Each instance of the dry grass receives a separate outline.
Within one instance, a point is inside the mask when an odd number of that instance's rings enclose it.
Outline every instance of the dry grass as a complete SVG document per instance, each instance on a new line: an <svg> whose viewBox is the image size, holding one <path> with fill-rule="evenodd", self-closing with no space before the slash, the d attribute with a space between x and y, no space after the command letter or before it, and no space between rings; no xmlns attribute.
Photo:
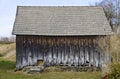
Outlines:
<svg viewBox="0 0 120 79"><path fill-rule="evenodd" d="M2 57L2 58L10 60L15 61L15 43L11 43L13 44L0 44L0 57Z"/></svg>
<svg viewBox="0 0 120 79"><path fill-rule="evenodd" d="M111 45L110 50L113 60L113 62L120 62L120 35L114 35L112 36L111 37L110 41Z"/></svg>

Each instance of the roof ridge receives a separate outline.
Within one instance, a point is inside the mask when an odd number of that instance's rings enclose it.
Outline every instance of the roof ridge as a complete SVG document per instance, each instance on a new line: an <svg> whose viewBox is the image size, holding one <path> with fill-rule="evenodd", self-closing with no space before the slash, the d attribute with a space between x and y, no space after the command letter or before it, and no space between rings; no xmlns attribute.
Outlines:
<svg viewBox="0 0 120 79"><path fill-rule="evenodd" d="M48 6L50 5L44 6L22 6L18 5L17 7L101 7L99 6Z"/></svg>

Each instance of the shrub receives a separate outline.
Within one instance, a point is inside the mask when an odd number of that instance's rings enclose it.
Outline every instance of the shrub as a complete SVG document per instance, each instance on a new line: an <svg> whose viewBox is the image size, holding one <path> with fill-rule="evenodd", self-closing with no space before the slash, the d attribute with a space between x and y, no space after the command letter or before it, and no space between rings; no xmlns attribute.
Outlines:
<svg viewBox="0 0 120 79"><path fill-rule="evenodd" d="M111 35L110 44L110 51L112 56L113 62L120 62L120 36L118 35L113 35L112 37Z"/></svg>
<svg viewBox="0 0 120 79"><path fill-rule="evenodd" d="M120 79L120 63L114 63L110 65L110 72L108 74L108 79Z"/></svg>

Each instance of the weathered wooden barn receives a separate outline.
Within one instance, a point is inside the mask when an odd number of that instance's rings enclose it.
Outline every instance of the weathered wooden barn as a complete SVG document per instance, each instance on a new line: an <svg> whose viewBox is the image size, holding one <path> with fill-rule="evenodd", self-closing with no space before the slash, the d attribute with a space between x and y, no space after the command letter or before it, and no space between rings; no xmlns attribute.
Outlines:
<svg viewBox="0 0 120 79"><path fill-rule="evenodd" d="M111 28L105 16L103 9L100 7L79 6L18 6L17 9L16 17L13 29L13 34L16 35L16 66L19 70L19 68L23 68L25 66L34 65L38 65L37 62L39 61L43 61L45 67L46 66L58 65L75 66L83 66L87 65L90 66L101 67L103 63L107 63L111 61L110 57L109 44L109 38L111 34Z"/></svg>

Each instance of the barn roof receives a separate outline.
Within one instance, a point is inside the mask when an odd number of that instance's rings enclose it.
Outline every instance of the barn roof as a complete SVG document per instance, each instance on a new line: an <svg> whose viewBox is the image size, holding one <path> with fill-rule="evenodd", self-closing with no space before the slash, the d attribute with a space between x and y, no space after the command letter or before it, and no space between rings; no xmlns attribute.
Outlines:
<svg viewBox="0 0 120 79"><path fill-rule="evenodd" d="M103 9L100 7L81 6L18 6L17 8L17 12L15 21L13 29L13 34L18 35L54 35L74 35L110 35L111 33L111 28L105 16Z"/></svg>

